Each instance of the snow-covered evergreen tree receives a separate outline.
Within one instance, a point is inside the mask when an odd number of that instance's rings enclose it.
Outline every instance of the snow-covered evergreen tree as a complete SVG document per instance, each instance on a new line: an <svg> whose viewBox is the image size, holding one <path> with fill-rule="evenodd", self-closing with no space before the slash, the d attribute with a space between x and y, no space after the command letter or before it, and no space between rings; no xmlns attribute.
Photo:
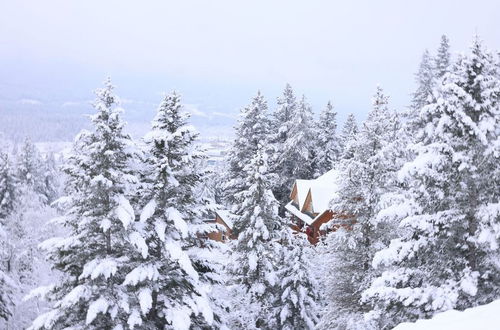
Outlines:
<svg viewBox="0 0 500 330"><path fill-rule="evenodd" d="M392 241L389 247L377 253L372 264L384 271L363 295L375 305L375 311L384 326L390 327L402 321L429 317L437 312L452 308L462 309L500 298L500 272L498 264L500 236L499 179L500 85L497 61L476 36L470 54L460 57L451 71L436 88L434 101L422 109L420 117L422 121L416 142L412 147L416 155L414 159L404 165L399 174L400 180L409 186L408 199L398 210L397 214L402 217L400 224L402 231L400 237Z"/></svg>
<svg viewBox="0 0 500 330"><path fill-rule="evenodd" d="M271 128L272 156L269 160L269 164L272 169L272 171L278 175L278 181L272 185L273 192L278 201L284 202L288 197L288 192L290 188L286 185L291 178L287 177L287 171L284 165L284 159L281 154L288 140L293 121L298 105L295 94L290 84L287 84L283 92L282 96L277 98L277 109L274 111L271 122Z"/></svg>
<svg viewBox="0 0 500 330"><path fill-rule="evenodd" d="M0 151L0 223L2 223L7 216L13 211L15 205L16 185L15 179L14 172L10 163L8 154L4 153Z"/></svg>
<svg viewBox="0 0 500 330"><path fill-rule="evenodd" d="M266 145L268 142L270 132L267 103L262 94L258 91L256 96L254 97L249 105L241 109L240 117L235 132L236 136L227 158L228 164L225 192L229 203L233 205L239 204L236 197L239 192L248 189L248 183L245 181L246 177L243 169L249 163L256 151L259 144ZM233 213L240 214L241 210L234 209Z"/></svg>
<svg viewBox="0 0 500 330"><path fill-rule="evenodd" d="M435 73L433 64L431 56L428 50L425 50L422 56L418 72L415 76L417 85L417 90L413 93L413 97L411 107L414 112L418 111L424 106L431 102L432 91L435 83Z"/></svg>
<svg viewBox="0 0 500 330"><path fill-rule="evenodd" d="M339 136L339 143L341 151L341 158L348 158L352 156L352 152L349 147L350 141L354 140L359 130L356 119L353 113L350 113L345 121Z"/></svg>
<svg viewBox="0 0 500 330"><path fill-rule="evenodd" d="M131 140L123 131L124 124L121 118L121 109L116 106L117 99L113 92L113 87L109 79L105 83L105 87L96 91L97 97L94 104L97 113L91 116L93 127L91 132L83 131L75 142L73 153L65 167L65 171L68 175L67 191L70 195L60 202L66 207L66 214L60 221L68 230L67 236L48 240L43 244L55 268L64 274L63 281L34 292L46 297L53 302L52 308L38 317L33 323L32 329L97 328L118 329L134 323L137 318L133 303L139 292L128 293L122 284L131 270L130 258L139 247L145 254L144 243L134 229L134 212L128 200L130 195L129 186L136 180L129 172L129 163L132 157Z"/></svg>
<svg viewBox="0 0 500 330"><path fill-rule="evenodd" d="M312 130L314 123L312 109L303 95L291 116L291 121L285 124L288 130L284 132L286 139L274 146L275 158L274 170L278 176L278 185L275 191L276 198L283 203L288 201L288 197L292 186L295 179L311 179L314 175L313 161L314 157L313 150L316 144ZM282 126L279 131L281 133L285 126Z"/></svg>
<svg viewBox="0 0 500 330"><path fill-rule="evenodd" d="M11 299L12 291L12 281L6 274L3 270L0 270L0 319L8 320L11 315L12 298Z"/></svg>
<svg viewBox="0 0 500 330"><path fill-rule="evenodd" d="M45 203L45 199L37 193L29 189L24 189L21 194L17 194L14 208L5 221L5 229L7 233L4 240L0 239L0 256L8 276L12 279L15 289L12 296L13 304L11 310L12 314L6 324L0 323L0 328L26 329L41 310L45 308L46 304L31 300L25 301L24 296L37 287L57 280L57 273L51 270L51 265L45 259L45 253L37 246L48 238L57 234L58 227L48 221L58 216L57 211Z"/></svg>
<svg viewBox="0 0 500 330"><path fill-rule="evenodd" d="M12 314L12 309L13 303L12 298L15 285L5 269L6 260L9 256L7 254L7 243L8 239L7 237L8 233L5 229L5 225L0 217L0 325L2 325L2 320L7 321Z"/></svg>
<svg viewBox="0 0 500 330"><path fill-rule="evenodd" d="M313 177L317 177L325 173L333 168L333 164L339 159L341 151L339 139L337 136L337 122L336 118L337 114L334 110L332 103L328 102L325 108L320 115L315 134L317 134L316 143L311 147L315 152L315 158L313 162L315 172Z"/></svg>
<svg viewBox="0 0 500 330"><path fill-rule="evenodd" d="M43 196L44 196L44 183L42 170L43 162L40 154L36 146L32 142L30 138L26 138L22 146L21 151L18 157L17 172L17 179L24 189L29 189Z"/></svg>
<svg viewBox="0 0 500 330"><path fill-rule="evenodd" d="M242 326L248 329L258 328L269 329L278 327L276 303L279 299L276 295L279 282L277 275L277 262L276 258L280 256L280 248L276 241L279 239L279 231L284 227L284 222L278 215L278 204L270 189L270 183L272 179L268 166L268 156L263 146L259 145L259 147L250 163L244 169L249 186L247 190L240 192L242 214L237 220L237 225L240 231L234 250L234 259L229 269L235 283L241 287L243 295L248 297L248 302L250 306L244 305L242 309L233 311L240 320Z"/></svg>
<svg viewBox="0 0 500 330"><path fill-rule="evenodd" d="M388 99L379 86L373 99L373 107L352 144L353 157L342 159L339 164L338 191L337 195L331 202L331 207L336 213L352 217L346 220L345 227L329 235L327 242L328 257L326 259L330 266L325 275L328 303L320 325L320 329L359 329L370 325L363 322L363 315L368 309L361 301L361 294L370 284L376 272L370 265L375 252L388 243L392 233L392 224L380 221L376 216L382 205L382 194L390 190L394 181L395 171L392 167L393 160L389 157L391 142L396 138L399 127L388 107Z"/></svg>
<svg viewBox="0 0 500 330"><path fill-rule="evenodd" d="M313 268L310 260L312 253L311 245L308 240L306 235L302 233L293 234L290 228L284 227L281 240L282 248L282 259L278 273L280 294L279 297L279 329L293 330L296 329L315 329L315 326L318 321L318 307L316 303L318 299L318 285L313 274Z"/></svg>
<svg viewBox="0 0 500 330"><path fill-rule="evenodd" d="M49 204L51 203L59 197L61 184L61 174L63 174L59 172L58 165L54 153L49 153L42 161L42 174L41 172L42 180L42 186L43 194Z"/></svg>
<svg viewBox="0 0 500 330"><path fill-rule="evenodd" d="M145 167L143 171L140 190L142 210L138 226L141 230L141 235L145 237L144 250L131 256L131 272L126 276L124 284L133 292L138 293L139 300L134 313L136 317L134 323L142 328L155 329L171 328L175 329L208 328L214 324L214 318L202 277L210 277L213 273L212 265L208 262L201 246L203 242L201 236L214 228L203 223L200 212L202 205L195 198L195 189L201 178L195 163L197 158L201 157L194 145L197 135L191 126L187 125L188 116L183 111L179 95L174 92L165 97L159 107L150 132L146 136Z"/></svg>
<svg viewBox="0 0 500 330"><path fill-rule="evenodd" d="M450 57L449 44L449 40L446 35L442 35L440 45L437 51L437 54L434 60L434 66L435 74L434 74L437 78L441 78L448 72L450 65L451 60Z"/></svg>

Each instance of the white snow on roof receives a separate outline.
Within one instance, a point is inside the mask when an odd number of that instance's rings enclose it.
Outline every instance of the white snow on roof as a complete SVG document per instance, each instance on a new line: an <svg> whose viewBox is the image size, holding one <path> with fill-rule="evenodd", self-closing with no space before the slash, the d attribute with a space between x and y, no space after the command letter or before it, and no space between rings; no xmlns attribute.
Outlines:
<svg viewBox="0 0 500 330"><path fill-rule="evenodd" d="M290 202L285 206L286 211L287 210L300 219L308 225L310 225L313 223L313 219L306 214L301 212L292 204L293 202L294 201Z"/></svg>
<svg viewBox="0 0 500 330"><path fill-rule="evenodd" d="M310 190L311 192L312 205L314 213L322 213L328 209L329 209L329 203L338 191L336 181L339 174L337 170L333 169L313 180L305 180L297 179L295 183L297 188L298 204L301 211L303 207L308 193Z"/></svg>
<svg viewBox="0 0 500 330"><path fill-rule="evenodd" d="M330 201L334 198L338 191L338 187L336 181L338 177L338 171L333 169L327 172L321 176L314 180L314 182L311 186L311 195L313 212L320 214L329 209L329 205Z"/></svg>
<svg viewBox="0 0 500 330"><path fill-rule="evenodd" d="M312 183L313 185L314 180L307 180L297 179L295 183L297 188L297 192L298 204L301 210L303 208L308 192L311 186Z"/></svg>
<svg viewBox="0 0 500 330"><path fill-rule="evenodd" d="M394 330L469 330L474 329L489 330L500 329L500 300L496 300L488 304L464 310L464 311L451 310L437 314L432 319L424 320L418 320L414 323L403 323L395 327Z"/></svg>
<svg viewBox="0 0 500 330"><path fill-rule="evenodd" d="M226 210L217 210L216 213L225 223L232 231L233 228L233 220L235 217L235 215Z"/></svg>

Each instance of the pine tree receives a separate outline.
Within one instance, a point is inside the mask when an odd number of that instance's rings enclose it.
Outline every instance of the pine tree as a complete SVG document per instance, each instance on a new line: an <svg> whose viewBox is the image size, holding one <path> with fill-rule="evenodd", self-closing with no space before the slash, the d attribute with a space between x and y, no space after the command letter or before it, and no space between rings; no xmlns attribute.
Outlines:
<svg viewBox="0 0 500 330"><path fill-rule="evenodd" d="M354 114L350 113L347 118L342 128L341 133L339 137L339 143L341 151L341 158L348 158L352 156L352 152L349 147L350 141L354 140L359 130Z"/></svg>
<svg viewBox="0 0 500 330"><path fill-rule="evenodd" d="M284 225L283 221L278 215L278 204L270 189L270 183L272 179L268 166L268 156L263 146L260 145L252 160L244 169L249 187L246 191L240 192L239 198L242 202L241 208L243 212L237 220L237 225L240 231L234 250L234 259L229 268L234 280L243 290L244 296L249 297L249 306L243 305L244 310L237 310L232 312L239 314L240 321L245 328L257 328L270 329L276 327L277 312L275 305L277 299L276 294L278 282L276 264L280 249L276 242L279 237L279 232Z"/></svg>
<svg viewBox="0 0 500 330"><path fill-rule="evenodd" d="M377 313L385 326L390 327L402 321L429 317L437 312L453 308L462 309L500 298L500 273L494 260L498 260L499 232L500 215L498 206L500 178L498 145L500 121L500 83L496 59L484 47L477 37L473 42L471 54L460 57L451 71L436 88L434 101L422 110L422 128L418 133L417 142L412 147L417 157L404 165L399 174L399 178L408 185L408 199L399 212L402 231L399 238L392 241L389 247L376 254L373 263L384 271L365 293L365 299L371 299Z"/></svg>
<svg viewBox="0 0 500 330"><path fill-rule="evenodd" d="M337 126L337 122L336 118L337 114L333 109L331 102L328 102L325 108L321 114L317 126L316 135L317 133L317 143L312 147L316 152L315 158L313 163L315 171L314 176L317 177L325 173L333 168L333 164L339 159L341 150L340 149L340 141L336 134Z"/></svg>
<svg viewBox="0 0 500 330"><path fill-rule="evenodd" d="M13 170L10 163L9 159L8 154L0 152L0 223L2 223L7 216L13 211L14 207L16 192L16 184Z"/></svg>
<svg viewBox="0 0 500 330"><path fill-rule="evenodd" d="M209 277L213 271L212 266L204 257L201 250L202 235L211 230L202 221L200 212L202 206L195 198L195 189L201 178L195 163L201 156L194 145L197 135L187 123L188 116L183 111L179 94L173 92L165 97L159 107L150 132L146 136L145 166L143 171L140 190L142 210L140 217L141 234L145 239L147 253L135 253L131 258L132 269L125 279L125 283L131 292L138 292L140 300L134 323L142 328L160 329L167 328L181 329L198 328L209 328L214 318L202 276Z"/></svg>
<svg viewBox="0 0 500 330"><path fill-rule="evenodd" d="M320 324L321 329L341 328L346 329L356 329L370 326L364 323L363 314L369 309L361 301L361 294L370 284L376 272L370 265L375 252L389 242L392 232L391 223L379 221L376 216L382 205L382 195L390 189L395 176L395 170L391 167L392 160L389 156L391 143L396 138L399 127L388 108L388 98L378 86L373 101L373 107L352 144L353 152L352 158L342 159L339 164L338 191L337 195L331 202L332 209L337 213L351 216L353 219L346 219L345 227L331 234L327 242L329 268L325 278L329 302Z"/></svg>
<svg viewBox="0 0 500 330"><path fill-rule="evenodd" d="M42 170L43 170L41 174L42 178L42 186L43 194L48 203L49 204L56 200L59 195L60 191L60 177L61 173L59 173L58 166L55 157L53 153L49 153L43 160L42 165Z"/></svg>
<svg viewBox="0 0 500 330"><path fill-rule="evenodd" d="M65 167L65 171L68 175L67 191L70 195L64 200L67 212L62 222L68 231L67 237L50 239L43 244L55 268L64 274L63 280L45 290L39 289L48 299L54 302L52 309L38 317L32 325L32 329L94 328L118 329L134 323L137 317L134 302L138 299L136 292L128 293L122 284L131 270L130 257L138 249L144 250L144 242L134 227L134 212L128 200L131 194L129 187L135 180L128 169L132 156L130 137L123 133L123 123L110 80L105 81L105 87L96 91L97 98L93 105L97 113L91 117L93 128L91 132L83 131L76 140L73 153Z"/></svg>
<svg viewBox="0 0 500 330"><path fill-rule="evenodd" d="M44 188L43 177L41 169L43 163L39 151L29 138L26 138L24 142L18 159L17 170L17 177L19 182L23 187L25 189L29 189L37 193L42 197L44 196Z"/></svg>
<svg viewBox="0 0 500 330"><path fill-rule="evenodd" d="M275 194L278 200L283 203L287 201L292 186L295 179L312 179L314 174L313 163L314 156L312 152L315 145L312 129L314 122L311 108L304 95L293 112L290 122L286 124L287 129L286 133L286 139L279 144L279 148L275 147L276 157L275 170L279 179Z"/></svg>
<svg viewBox="0 0 500 330"><path fill-rule="evenodd" d="M12 298L12 294L13 282L7 275L4 271L0 269L0 322L2 318L7 321L12 314L11 309L12 304L13 306ZM1 239L1 234L0 237Z"/></svg>
<svg viewBox="0 0 500 330"><path fill-rule="evenodd" d="M15 285L11 279L7 274L4 268L4 263L5 257L4 255L7 251L6 243L7 245L7 236L8 234L3 223L0 217L0 259L2 262L0 265L0 326L2 323L2 319L7 321L12 314L12 309L13 303L12 299L13 293L13 289Z"/></svg>
<svg viewBox="0 0 500 330"><path fill-rule="evenodd" d="M278 275L280 279L279 310L279 328L288 330L299 329L315 329L315 326L318 321L318 307L316 303L318 299L317 284L312 272L313 268L310 261L312 253L310 244L305 234L299 233L293 235L289 227L284 227L281 241L282 247L282 259Z"/></svg>
<svg viewBox="0 0 500 330"><path fill-rule="evenodd" d="M270 123L268 116L268 110L267 103L262 94L258 91L256 96L252 100L250 104L241 110L240 117L236 129L236 137L227 158L229 166L228 168L225 188L228 203L236 206L238 202L235 198L239 192L248 189L248 184L245 180L245 176L244 167L249 163L256 151L259 144L266 145L269 138ZM241 210L236 209L232 211L236 214L241 214Z"/></svg>
<svg viewBox="0 0 500 330"><path fill-rule="evenodd" d="M293 120L297 111L298 106L295 94L290 84L287 84L283 92L282 96L277 99L277 108L272 117L271 124L271 132L273 132L271 136L272 154L269 164L272 169L272 171L278 175L278 181L272 185L273 192L278 201L284 202L288 197L288 191L290 188L287 181L292 180L291 178L287 177L287 170L284 164L285 160L282 156L282 152L289 139L289 133L293 124Z"/></svg>
<svg viewBox="0 0 500 330"><path fill-rule="evenodd" d="M437 51L437 56L435 57L434 64L435 75L437 78L441 78L448 72L450 64L449 40L446 35L442 35L440 45Z"/></svg>
<svg viewBox="0 0 500 330"><path fill-rule="evenodd" d="M411 103L412 112L417 113L424 106L428 104L431 100L432 92L435 82L435 74L431 56L427 50L425 50L422 57L418 72L415 76L416 77L417 89L413 94L412 105Z"/></svg>

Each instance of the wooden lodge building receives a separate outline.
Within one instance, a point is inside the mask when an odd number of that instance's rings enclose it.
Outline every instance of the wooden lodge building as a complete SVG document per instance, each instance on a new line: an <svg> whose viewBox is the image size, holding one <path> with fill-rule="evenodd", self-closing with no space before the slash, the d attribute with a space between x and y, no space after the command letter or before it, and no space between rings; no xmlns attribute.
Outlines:
<svg viewBox="0 0 500 330"><path fill-rule="evenodd" d="M336 183L338 175L338 171L332 169L318 178L310 180L303 180L299 179L295 180L290 196L290 202L284 206L291 216L291 227L296 231L305 232L311 244L315 244L319 241L320 237L328 232L336 230L341 227L349 228L353 222L352 217L341 214L335 213L331 210L329 205L331 200L336 196L338 189ZM207 234L207 238L217 241L225 243L232 239L236 239L233 229L233 225L236 216L225 210L215 210L213 215L205 222L217 224L217 230ZM323 225L328 223L327 229Z"/></svg>
<svg viewBox="0 0 500 330"><path fill-rule="evenodd" d="M225 243L230 239L234 239L233 235L233 231L234 215L229 212L225 210L217 210L214 215L214 219L205 220L208 223L216 223L219 230L206 234L209 239Z"/></svg>
<svg viewBox="0 0 500 330"><path fill-rule="evenodd" d="M351 225L350 217L334 213L329 206L330 201L334 198L338 190L335 182L338 175L338 170L332 169L318 178L310 180L303 180L297 179L294 184L290 196L291 201L284 208L291 214L292 222L292 228L297 231L301 231L306 233L310 242L315 245L321 236L326 234L327 230L320 229L323 224L330 223L328 231L334 231L340 227L345 227Z"/></svg>

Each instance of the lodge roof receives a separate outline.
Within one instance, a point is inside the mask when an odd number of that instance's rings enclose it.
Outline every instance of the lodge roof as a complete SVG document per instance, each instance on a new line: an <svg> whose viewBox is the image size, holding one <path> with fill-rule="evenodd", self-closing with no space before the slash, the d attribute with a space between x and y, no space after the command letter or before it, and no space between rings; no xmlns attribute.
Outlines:
<svg viewBox="0 0 500 330"><path fill-rule="evenodd" d="M294 186L294 190L296 190L298 205L294 205L293 200L285 206L287 210L309 225L311 224L326 211L330 210L329 205L330 201L334 198L338 191L337 181L339 173L336 169L332 169L316 179L308 180L296 179ZM312 211L317 217L313 217L301 211L303 210L308 196L310 196Z"/></svg>
<svg viewBox="0 0 500 330"><path fill-rule="evenodd" d="M216 211L216 213L227 226L228 228L232 230L233 228L233 222L235 215L226 210L220 210L220 209Z"/></svg>

